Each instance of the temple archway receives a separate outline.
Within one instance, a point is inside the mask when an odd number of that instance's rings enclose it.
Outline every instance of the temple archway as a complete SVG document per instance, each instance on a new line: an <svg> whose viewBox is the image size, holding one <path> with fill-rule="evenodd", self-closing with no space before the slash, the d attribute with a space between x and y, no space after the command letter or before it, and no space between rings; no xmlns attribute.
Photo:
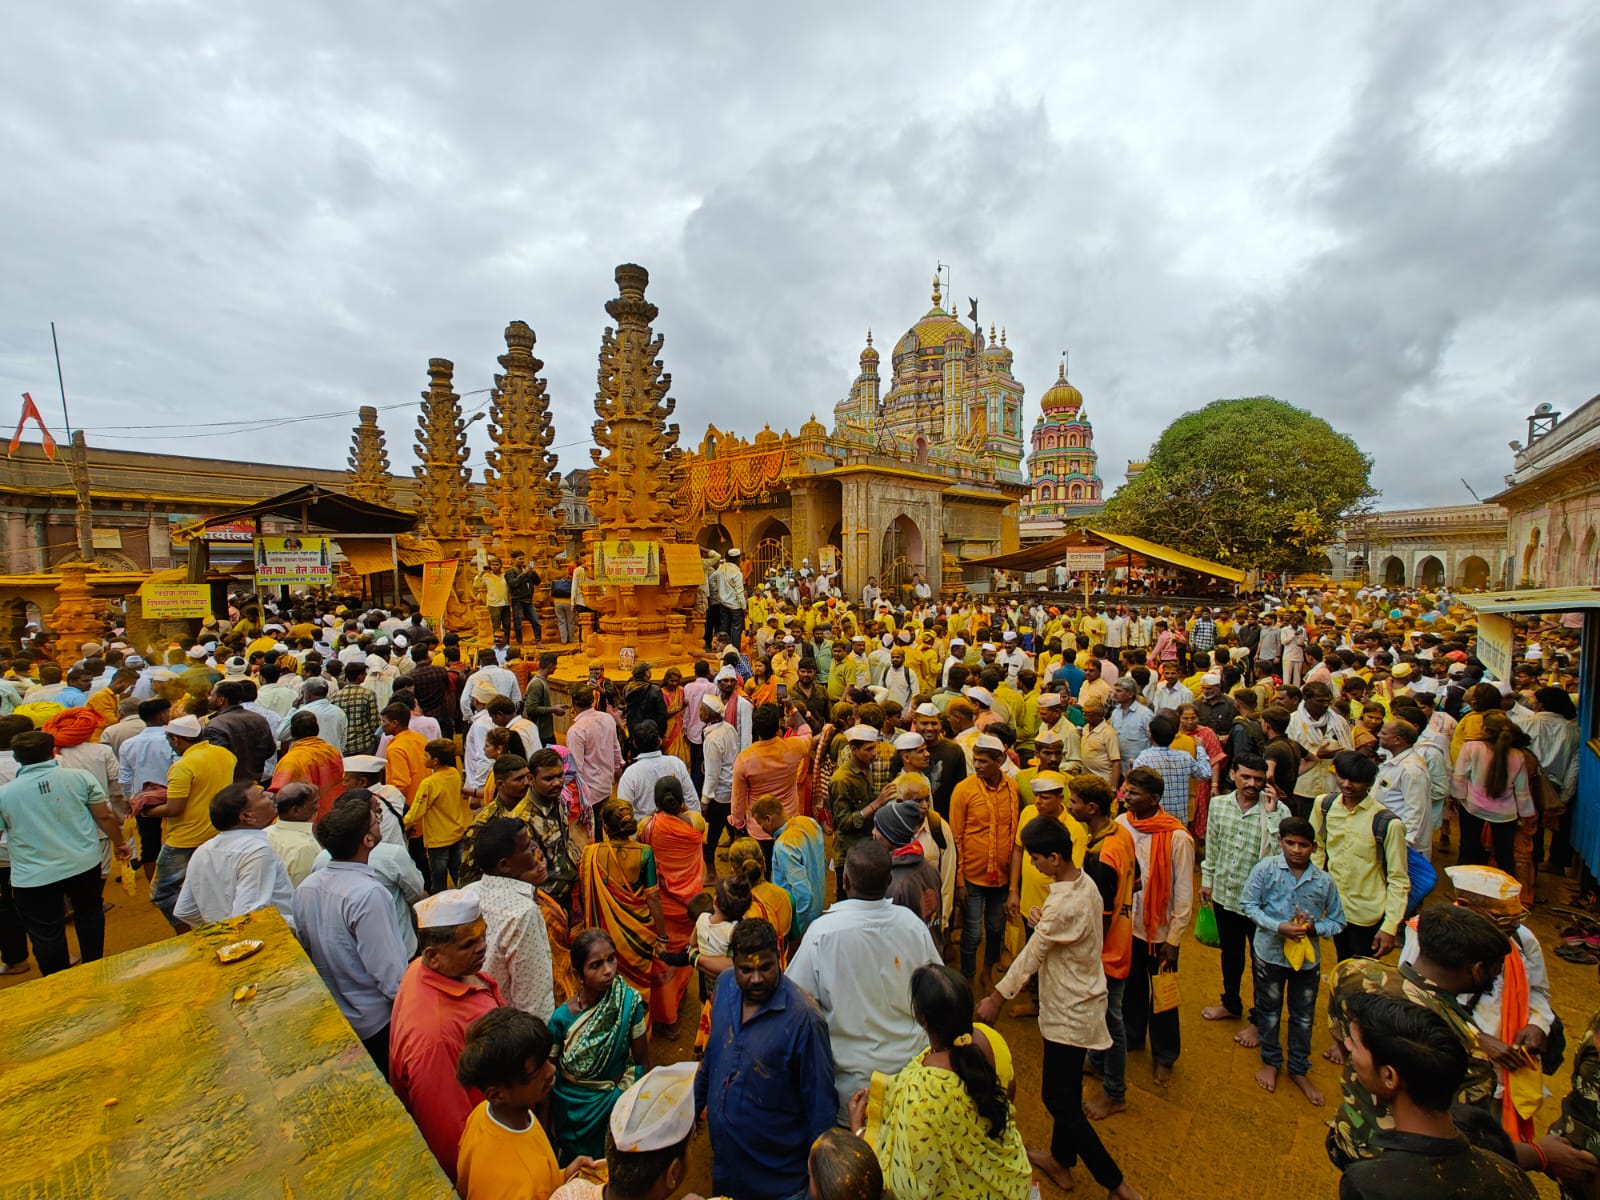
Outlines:
<svg viewBox="0 0 1600 1200"><path fill-rule="evenodd" d="M1476 590L1488 588L1490 573L1489 564L1481 557L1472 554L1460 562L1458 572L1459 586L1465 590Z"/></svg>
<svg viewBox="0 0 1600 1200"><path fill-rule="evenodd" d="M920 529L910 517L902 513L884 530L879 577L880 586L886 594L903 599L909 592L912 574L925 571L924 543Z"/></svg>
<svg viewBox="0 0 1600 1200"><path fill-rule="evenodd" d="M696 534L695 542L704 549L714 550L725 557L727 550L733 546L733 540L728 530L718 522L710 525L703 525Z"/></svg>
<svg viewBox="0 0 1600 1200"><path fill-rule="evenodd" d="M1384 587L1403 587L1405 583L1405 564L1399 557L1391 555L1384 560L1381 569L1381 577Z"/></svg>
<svg viewBox="0 0 1600 1200"><path fill-rule="evenodd" d="M1563 531L1558 542L1552 581L1556 586L1568 586L1576 582L1572 575L1574 550L1574 540L1569 529Z"/></svg>
<svg viewBox="0 0 1600 1200"><path fill-rule="evenodd" d="M752 565L751 580L756 581L766 579L772 572L784 570L789 564L787 546L791 535L787 524L775 518L768 518L756 527L751 547Z"/></svg>
<svg viewBox="0 0 1600 1200"><path fill-rule="evenodd" d="M1445 577L1444 566L1439 558L1429 554L1417 564L1416 575L1416 580L1419 587L1431 589L1442 585Z"/></svg>

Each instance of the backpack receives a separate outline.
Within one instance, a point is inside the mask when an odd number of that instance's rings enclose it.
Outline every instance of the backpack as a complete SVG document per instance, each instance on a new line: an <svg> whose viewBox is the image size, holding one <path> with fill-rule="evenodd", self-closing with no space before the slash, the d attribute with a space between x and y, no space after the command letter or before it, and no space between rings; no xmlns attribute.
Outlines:
<svg viewBox="0 0 1600 1200"><path fill-rule="evenodd" d="M1407 843L1407 868L1410 884L1405 913L1408 918L1419 912L1425 900L1437 884L1437 872L1432 863ZM1372 830L1376 846L1376 858L1380 870L1387 880L1386 851L1386 839L1390 826L1399 819L1394 813L1381 805L1372 818ZM1325 835L1327 817L1339 794L1330 791L1319 798L1318 807L1322 816Z"/></svg>

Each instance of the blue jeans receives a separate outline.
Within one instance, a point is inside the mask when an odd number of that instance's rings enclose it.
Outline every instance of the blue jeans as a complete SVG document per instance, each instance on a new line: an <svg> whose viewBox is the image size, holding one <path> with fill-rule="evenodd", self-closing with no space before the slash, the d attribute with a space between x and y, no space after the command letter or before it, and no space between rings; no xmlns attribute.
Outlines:
<svg viewBox="0 0 1600 1200"><path fill-rule="evenodd" d="M1312 1031L1320 973L1315 965L1296 972L1288 967L1265 962L1257 958L1254 971L1256 1022L1260 1040L1260 1054L1264 1066L1281 1067L1285 1064L1279 1029L1286 992L1288 1005L1288 1070L1290 1074L1303 1076L1309 1074Z"/></svg>
<svg viewBox="0 0 1600 1200"><path fill-rule="evenodd" d="M449 846L427 848L431 891L436 894L459 884L462 859L462 843L458 842ZM448 872L449 883L446 882Z"/></svg>
<svg viewBox="0 0 1600 1200"><path fill-rule="evenodd" d="M985 964L992 967L997 963L1002 950L1006 919L1005 904L1008 892L1007 887L978 885L965 882L966 897L961 942L961 971L969 980L976 975L976 954L979 943L986 933Z"/></svg>
<svg viewBox="0 0 1600 1200"><path fill-rule="evenodd" d="M1102 1075L1102 1090L1111 1099L1122 1103L1126 1098L1127 1033L1122 1013L1122 1003L1127 980L1107 977L1106 1023L1113 1044L1107 1050L1090 1052L1088 1062Z"/></svg>
<svg viewBox="0 0 1600 1200"><path fill-rule="evenodd" d="M180 923L174 920L174 910L194 848L179 848L163 843L156 859L156 868L151 887L151 901L176 929Z"/></svg>

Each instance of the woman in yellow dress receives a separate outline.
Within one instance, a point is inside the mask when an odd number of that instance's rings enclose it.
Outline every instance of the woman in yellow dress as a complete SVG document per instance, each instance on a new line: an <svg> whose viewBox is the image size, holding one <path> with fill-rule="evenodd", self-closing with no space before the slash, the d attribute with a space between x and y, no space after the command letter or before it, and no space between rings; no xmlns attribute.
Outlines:
<svg viewBox="0 0 1600 1200"><path fill-rule="evenodd" d="M911 977L913 1013L928 1035L930 1046L893 1078L875 1074L870 1088L859 1091L850 1104L851 1126L860 1129L876 1150L887 1188L900 1200L1027 1200L1031 1178L1029 1159L1008 1098L996 1069L996 1054L985 1033L974 1030L971 986L954 970L941 964L921 966Z"/></svg>

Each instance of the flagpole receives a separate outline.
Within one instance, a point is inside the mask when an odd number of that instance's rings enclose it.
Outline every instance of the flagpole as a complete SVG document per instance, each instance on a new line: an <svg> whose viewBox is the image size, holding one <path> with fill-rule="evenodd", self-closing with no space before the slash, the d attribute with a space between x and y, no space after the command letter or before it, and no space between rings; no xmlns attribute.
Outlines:
<svg viewBox="0 0 1600 1200"><path fill-rule="evenodd" d="M54 320L50 324L56 365L58 377L58 387L60 391L67 440L70 444L72 437L72 430L68 413L57 335Z"/></svg>

